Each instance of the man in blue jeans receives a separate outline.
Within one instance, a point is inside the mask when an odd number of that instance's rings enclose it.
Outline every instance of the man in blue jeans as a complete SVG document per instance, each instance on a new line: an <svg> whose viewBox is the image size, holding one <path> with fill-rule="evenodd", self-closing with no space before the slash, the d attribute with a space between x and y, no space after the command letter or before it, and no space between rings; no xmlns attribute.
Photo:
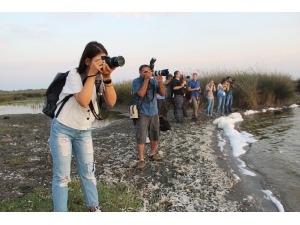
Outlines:
<svg viewBox="0 0 300 225"><path fill-rule="evenodd" d="M235 87L233 82L232 78L228 76L226 79L227 81L226 99L225 104L225 114L232 113L232 107L233 99L232 88Z"/></svg>
<svg viewBox="0 0 300 225"><path fill-rule="evenodd" d="M158 110L157 103L157 93L164 97L166 91L164 85L162 81L163 77L159 76L152 77L152 72L149 65L141 65L139 69L140 76L132 81L132 88L134 96L135 103L138 106L140 106L138 118L136 122L136 136L138 155L139 159L138 166L139 169L144 169L146 165L144 158L144 152L147 130L149 135L150 143L150 160L158 161L162 159L161 156L156 153L156 149L158 145L159 133L160 133L159 120Z"/></svg>

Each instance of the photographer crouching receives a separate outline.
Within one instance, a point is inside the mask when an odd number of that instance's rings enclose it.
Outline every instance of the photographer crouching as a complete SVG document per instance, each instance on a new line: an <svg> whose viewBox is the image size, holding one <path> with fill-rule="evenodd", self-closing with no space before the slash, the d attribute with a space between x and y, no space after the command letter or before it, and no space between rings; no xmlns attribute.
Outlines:
<svg viewBox="0 0 300 225"><path fill-rule="evenodd" d="M162 83L163 77L160 75L152 77L152 71L149 65L140 65L139 72L140 76L132 81L132 88L135 102L139 108L139 114L138 118L136 122L136 136L138 155L139 159L138 166L139 169L144 169L146 165L145 163L144 152L147 131L148 129L148 133L150 141L150 160L157 161L161 160L163 158L155 152L158 145L160 131L158 110L157 103L157 93L162 96L165 96L166 91L163 82Z"/></svg>

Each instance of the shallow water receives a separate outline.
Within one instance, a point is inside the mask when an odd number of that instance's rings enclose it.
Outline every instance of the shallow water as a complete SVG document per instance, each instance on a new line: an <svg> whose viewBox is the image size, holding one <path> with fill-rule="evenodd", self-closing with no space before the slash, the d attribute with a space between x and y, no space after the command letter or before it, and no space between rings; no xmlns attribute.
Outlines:
<svg viewBox="0 0 300 225"><path fill-rule="evenodd" d="M29 102L25 101L27 102L15 102L14 104L8 105L0 106L0 115L13 114L27 114L25 113L35 114L42 113L42 111L43 103L37 102Z"/></svg>
<svg viewBox="0 0 300 225"><path fill-rule="evenodd" d="M266 113L258 114L254 114L246 117L240 125L241 130L252 134L257 141L251 144L245 156L250 163L254 166L257 171L265 177L264 179L268 181L269 185L279 191L280 195L278 198L289 207L288 211L300 211L300 130L300 107L292 109L284 109L282 114Z"/></svg>
<svg viewBox="0 0 300 225"><path fill-rule="evenodd" d="M14 104L10 105L0 106L0 115L17 114L38 114L42 113L43 103L39 102L21 101L19 102L15 102ZM103 127L116 120L124 118L125 118L129 117L125 115L115 111L110 111L107 117L104 121L98 121L93 125L96 127ZM102 117L104 117L105 113L106 112L102 112Z"/></svg>

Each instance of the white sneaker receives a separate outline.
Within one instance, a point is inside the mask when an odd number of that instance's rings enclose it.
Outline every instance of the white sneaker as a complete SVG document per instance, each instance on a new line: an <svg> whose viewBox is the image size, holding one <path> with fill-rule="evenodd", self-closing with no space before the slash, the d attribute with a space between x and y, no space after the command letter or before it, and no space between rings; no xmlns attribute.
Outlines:
<svg viewBox="0 0 300 225"><path fill-rule="evenodd" d="M150 143L150 141L149 137L146 137L146 143Z"/></svg>

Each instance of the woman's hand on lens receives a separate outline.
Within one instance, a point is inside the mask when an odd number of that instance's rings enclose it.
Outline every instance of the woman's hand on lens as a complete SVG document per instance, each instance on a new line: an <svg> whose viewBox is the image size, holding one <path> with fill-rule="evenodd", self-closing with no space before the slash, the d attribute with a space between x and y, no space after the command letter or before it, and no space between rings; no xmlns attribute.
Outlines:
<svg viewBox="0 0 300 225"><path fill-rule="evenodd" d="M103 65L102 59L98 56L94 57L91 61L90 65L89 65L90 67L87 75L94 75L98 73L100 73L98 72L102 69Z"/></svg>

